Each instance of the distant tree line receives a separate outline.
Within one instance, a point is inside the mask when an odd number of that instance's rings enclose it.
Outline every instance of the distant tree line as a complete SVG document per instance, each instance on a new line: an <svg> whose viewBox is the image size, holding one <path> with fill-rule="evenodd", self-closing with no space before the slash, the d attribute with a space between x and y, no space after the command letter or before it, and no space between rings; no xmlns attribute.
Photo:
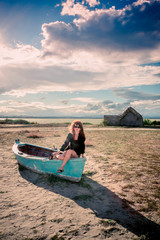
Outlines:
<svg viewBox="0 0 160 240"><path fill-rule="evenodd" d="M160 121L158 120L153 120L153 121L149 119L143 119L143 124L144 128L146 125L146 127L150 126L157 127L155 126L160 127ZM100 125L103 126L108 126L108 122L104 120Z"/></svg>
<svg viewBox="0 0 160 240"><path fill-rule="evenodd" d="M0 120L0 124L36 124L34 122L30 122L26 120L22 119L18 119L14 120L6 118L5 120Z"/></svg>
<svg viewBox="0 0 160 240"><path fill-rule="evenodd" d="M153 121L149 119L144 119L143 121L143 125L146 126L160 126L160 121L156 120L153 120Z"/></svg>

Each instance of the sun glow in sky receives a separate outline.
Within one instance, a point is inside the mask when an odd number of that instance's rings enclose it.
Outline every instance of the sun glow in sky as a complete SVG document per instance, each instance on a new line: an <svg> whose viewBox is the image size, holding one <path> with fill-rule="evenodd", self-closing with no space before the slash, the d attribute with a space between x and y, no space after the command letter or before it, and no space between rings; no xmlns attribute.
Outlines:
<svg viewBox="0 0 160 240"><path fill-rule="evenodd" d="M132 106L145 117L160 117L160 0L83 0L79 1L73 0L44 0L40 1L34 0L22 1L10 0L0 1L0 116L50 116L69 116L73 117L88 116L97 117L106 114L118 114L123 112L127 107Z"/></svg>

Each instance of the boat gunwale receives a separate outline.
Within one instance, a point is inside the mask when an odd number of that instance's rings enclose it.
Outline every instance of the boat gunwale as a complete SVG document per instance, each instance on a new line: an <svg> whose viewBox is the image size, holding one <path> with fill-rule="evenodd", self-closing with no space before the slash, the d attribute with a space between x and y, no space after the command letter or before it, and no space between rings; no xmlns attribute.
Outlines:
<svg viewBox="0 0 160 240"><path fill-rule="evenodd" d="M54 152L54 148L53 150L52 148L40 147L41 146L25 143L14 143L14 144L12 148L12 149L14 153L15 154L21 157L25 157L29 159L32 159L42 161L51 161L58 162L63 160L57 159L50 160L48 157L42 157L34 155L31 155L23 152L18 149L18 146L23 146L27 145L37 147L42 149L51 150L53 152ZM75 162L84 161L85 163L86 159L87 158L82 157L80 158L70 158L69 161L73 162L73 161ZM57 151L58 153L58 150L55 150L56 153Z"/></svg>

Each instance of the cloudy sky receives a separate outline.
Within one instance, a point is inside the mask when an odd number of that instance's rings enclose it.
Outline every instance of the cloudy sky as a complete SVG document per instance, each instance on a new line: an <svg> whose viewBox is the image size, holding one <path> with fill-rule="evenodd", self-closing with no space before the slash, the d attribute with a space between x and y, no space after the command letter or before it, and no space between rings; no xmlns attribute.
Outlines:
<svg viewBox="0 0 160 240"><path fill-rule="evenodd" d="M0 1L0 116L11 116L15 115L32 116L70 116L74 117L83 116L102 116L105 114L118 114L123 112L127 107L132 106L145 117L160 117L160 0L83 0L79 1L73 0L43 0L39 1L35 0L6 0Z"/></svg>

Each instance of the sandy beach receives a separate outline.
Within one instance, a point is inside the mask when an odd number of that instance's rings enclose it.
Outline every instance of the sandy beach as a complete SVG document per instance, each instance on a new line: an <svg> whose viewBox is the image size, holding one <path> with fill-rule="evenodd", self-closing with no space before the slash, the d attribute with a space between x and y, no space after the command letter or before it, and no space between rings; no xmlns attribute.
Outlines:
<svg viewBox="0 0 160 240"><path fill-rule="evenodd" d="M86 154L87 160L81 182L75 183L46 175L42 175L34 173L30 170L19 168L17 161L12 151L12 146L17 137L23 142L31 143L42 146L51 147L54 145L58 148L62 145L68 132L68 127L24 127L10 128L4 127L0 129L0 229L0 239L7 240L43 240L54 240L72 239L80 240L84 239L89 240L93 239L132 240L143 240L147 239L154 240L158 240L158 235L160 232L159 188L160 184L158 164L160 159L160 129L155 129L103 128L85 127L86 135ZM37 135L37 138L31 138L33 134Z"/></svg>

